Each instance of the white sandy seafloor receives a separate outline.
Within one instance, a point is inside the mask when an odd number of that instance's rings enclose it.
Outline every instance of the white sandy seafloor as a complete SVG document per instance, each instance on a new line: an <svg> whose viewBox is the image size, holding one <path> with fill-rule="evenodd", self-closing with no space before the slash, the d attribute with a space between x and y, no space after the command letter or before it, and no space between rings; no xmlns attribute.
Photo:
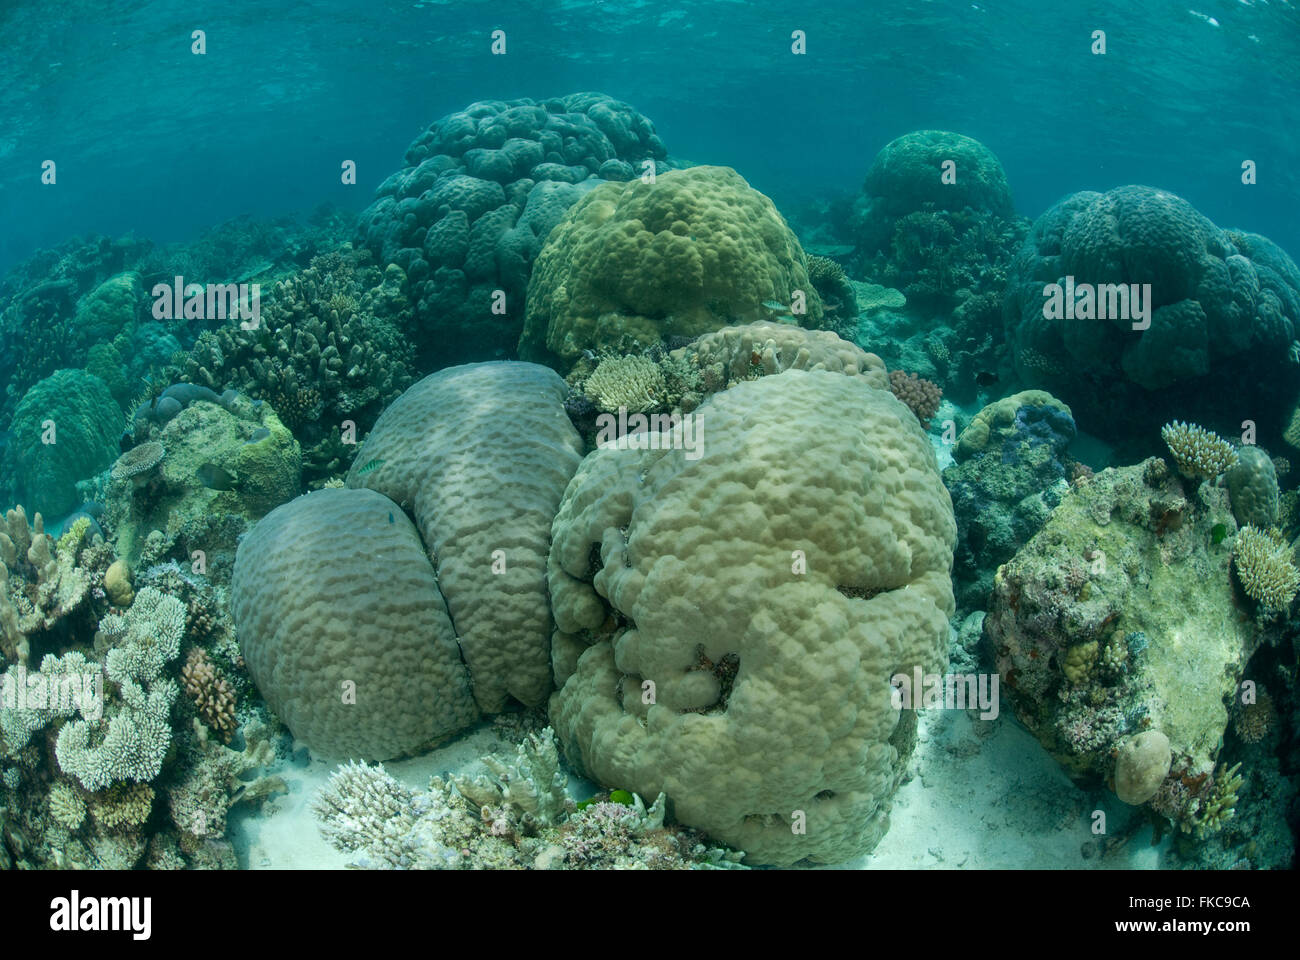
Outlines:
<svg viewBox="0 0 1300 960"><path fill-rule="evenodd" d="M972 711L921 711L917 746L909 765L910 776L894 797L890 830L873 853L843 866L854 869L1018 869L1157 868L1160 848L1151 846L1151 827L1139 824L1138 816L1107 791L1085 792L1074 785L1059 766L1009 714L983 722ZM316 760L305 761L300 750L298 760L286 760L268 772L283 777L289 792L271 797L259 811L233 812L231 834L241 867L253 869L345 868L350 857L330 847L321 837L309 805L336 766ZM513 754L514 746L491 723L482 723L465 735L421 757L384 764L386 770L410 787L425 789L431 776L468 770L480 756L491 753ZM589 796L595 788L574 778L569 790L577 800ZM1106 813L1106 835L1093 835L1093 811Z"/></svg>
<svg viewBox="0 0 1300 960"><path fill-rule="evenodd" d="M873 853L841 866L857 869L1155 869L1170 840L1151 846L1152 830L1134 809L1125 806L1108 790L1085 791L1074 785L1058 764L1016 720L1006 702L998 719L980 720L976 711L920 710L918 742L909 765L909 776L894 796L890 829ZM232 810L231 833L241 867L253 869L343 868L350 856L335 850L321 838L310 801L326 784L336 765L308 758L301 749L296 760L283 761L267 773L283 777L289 793L273 796L259 811ZM514 756L515 743L487 721L425 756L384 764L392 775L414 789L426 789L431 776L471 772L479 757L493 753ZM935 430L930 436L941 471L952 462L951 451ZM936 419L966 422L970 414L945 401ZM570 792L577 800L591 795L595 786L571 777ZM1105 833L1093 833L1097 810L1105 814Z"/></svg>

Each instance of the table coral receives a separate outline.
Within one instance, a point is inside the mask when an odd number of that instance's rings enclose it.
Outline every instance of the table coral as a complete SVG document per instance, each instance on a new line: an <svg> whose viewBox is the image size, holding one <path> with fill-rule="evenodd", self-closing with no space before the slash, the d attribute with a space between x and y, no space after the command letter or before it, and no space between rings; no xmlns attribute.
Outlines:
<svg viewBox="0 0 1300 960"><path fill-rule="evenodd" d="M770 316L769 301L793 313L801 326L822 327L823 305L809 278L806 258L794 235L771 202L730 168L703 166L662 174L652 184L638 181L605 184L588 193L551 232L535 263L528 290L527 311L519 346L521 358L549 362L565 370L585 351L629 353L677 336L694 337L730 324L755 322ZM790 309L802 298L803 312Z"/></svg>

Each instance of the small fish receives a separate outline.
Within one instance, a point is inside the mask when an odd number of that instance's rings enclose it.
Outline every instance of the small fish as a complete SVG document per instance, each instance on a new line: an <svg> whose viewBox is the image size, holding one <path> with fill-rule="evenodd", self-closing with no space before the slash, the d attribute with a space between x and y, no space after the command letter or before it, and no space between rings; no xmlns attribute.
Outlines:
<svg viewBox="0 0 1300 960"><path fill-rule="evenodd" d="M998 382L998 378L996 374L988 371L981 371L976 374L975 381L978 386L990 386Z"/></svg>
<svg viewBox="0 0 1300 960"><path fill-rule="evenodd" d="M765 308L773 311L782 312L789 312L789 305L773 300L763 301L761 305Z"/></svg>
<svg viewBox="0 0 1300 960"><path fill-rule="evenodd" d="M373 459L361 467L357 472L357 476L363 476L376 470L383 466L386 461L382 459Z"/></svg>
<svg viewBox="0 0 1300 960"><path fill-rule="evenodd" d="M196 475L200 482L207 488L220 491L227 491L235 489L238 480L235 475L221 467L209 462L204 464L197 469Z"/></svg>
<svg viewBox="0 0 1300 960"><path fill-rule="evenodd" d="M390 524L395 524L395 518L393 513L389 511L388 518Z"/></svg>
<svg viewBox="0 0 1300 960"><path fill-rule="evenodd" d="M259 442L264 439L268 438L270 434L269 428L262 427L256 430L250 437L246 444L254 444Z"/></svg>

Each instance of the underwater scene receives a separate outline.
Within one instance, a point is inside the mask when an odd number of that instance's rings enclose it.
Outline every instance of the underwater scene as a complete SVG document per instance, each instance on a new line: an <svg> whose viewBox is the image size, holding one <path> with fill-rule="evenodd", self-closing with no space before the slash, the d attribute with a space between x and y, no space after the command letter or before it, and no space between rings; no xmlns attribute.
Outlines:
<svg viewBox="0 0 1300 960"><path fill-rule="evenodd" d="M12 0L0 15L0 867L43 870L1292 869L1300 823L1300 242L1300 9L1289 0L768 2L729 0L327 0L317 3Z"/></svg>

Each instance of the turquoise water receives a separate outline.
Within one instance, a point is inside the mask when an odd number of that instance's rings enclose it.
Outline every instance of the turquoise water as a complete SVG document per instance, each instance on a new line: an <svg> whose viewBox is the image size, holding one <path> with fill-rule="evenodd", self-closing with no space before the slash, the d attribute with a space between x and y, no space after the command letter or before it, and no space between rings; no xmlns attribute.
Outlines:
<svg viewBox="0 0 1300 960"><path fill-rule="evenodd" d="M0 471L0 812L0 864L37 867L649 868L849 865L868 868L1286 868L1294 865L1295 817L1300 409L1300 9L1281 0L1147 4L710 2L73 2L0 6Z"/></svg>

